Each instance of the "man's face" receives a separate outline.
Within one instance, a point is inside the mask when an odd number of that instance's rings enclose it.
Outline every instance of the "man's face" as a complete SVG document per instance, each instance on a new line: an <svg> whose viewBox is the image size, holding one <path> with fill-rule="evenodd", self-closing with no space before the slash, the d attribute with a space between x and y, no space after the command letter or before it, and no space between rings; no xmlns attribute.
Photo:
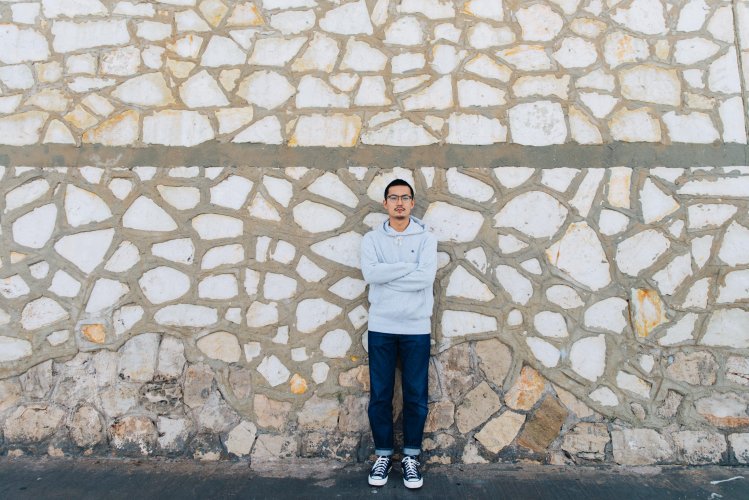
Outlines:
<svg viewBox="0 0 749 500"><path fill-rule="evenodd" d="M404 202L402 198L404 196L411 197L411 190L406 186L392 186L388 192L388 197L383 201L383 205L391 219L395 219L397 220L409 218L411 212L415 205L415 203L412 197L410 201ZM398 197L394 200L391 200L391 197Z"/></svg>

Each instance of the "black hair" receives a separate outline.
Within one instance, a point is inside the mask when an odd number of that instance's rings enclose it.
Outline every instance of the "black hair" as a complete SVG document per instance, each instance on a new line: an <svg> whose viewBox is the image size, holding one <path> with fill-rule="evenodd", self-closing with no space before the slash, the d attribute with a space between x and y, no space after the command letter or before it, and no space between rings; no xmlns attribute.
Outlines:
<svg viewBox="0 0 749 500"><path fill-rule="evenodd" d="M396 178L387 185L384 192L384 198L387 199L388 193L390 188L396 186L407 186L411 193L411 197L414 198L414 191L411 185L406 181L402 179Z"/></svg>

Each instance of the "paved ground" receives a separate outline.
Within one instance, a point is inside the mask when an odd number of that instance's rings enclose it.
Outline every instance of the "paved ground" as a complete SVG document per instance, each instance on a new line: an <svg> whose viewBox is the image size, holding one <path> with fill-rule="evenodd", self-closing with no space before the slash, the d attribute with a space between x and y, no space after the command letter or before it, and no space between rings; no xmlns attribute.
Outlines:
<svg viewBox="0 0 749 500"><path fill-rule="evenodd" d="M419 491L405 490L398 470L394 470L386 487L372 488L366 484L366 466L316 461L292 462L287 461L251 468L245 463L201 463L158 460L56 459L0 458L0 499L125 499L129 500L207 498L364 498L425 498L597 500L626 499L749 499L749 468L731 467L652 467L630 468L608 467L569 467L499 464L472 466L432 466L425 471L425 486Z"/></svg>

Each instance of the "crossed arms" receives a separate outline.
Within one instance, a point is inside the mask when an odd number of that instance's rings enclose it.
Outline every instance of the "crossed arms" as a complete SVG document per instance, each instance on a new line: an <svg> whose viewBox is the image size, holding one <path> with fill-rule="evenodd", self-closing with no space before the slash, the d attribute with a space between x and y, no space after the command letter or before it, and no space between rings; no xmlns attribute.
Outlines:
<svg viewBox="0 0 749 500"><path fill-rule="evenodd" d="M419 255L419 261L415 263L400 262L392 263L379 262L374 245L371 239L365 237L362 243L361 254L361 267L365 281L370 284L379 284L396 291L416 291L432 287L435 278L437 266L437 242L435 237L426 239Z"/></svg>

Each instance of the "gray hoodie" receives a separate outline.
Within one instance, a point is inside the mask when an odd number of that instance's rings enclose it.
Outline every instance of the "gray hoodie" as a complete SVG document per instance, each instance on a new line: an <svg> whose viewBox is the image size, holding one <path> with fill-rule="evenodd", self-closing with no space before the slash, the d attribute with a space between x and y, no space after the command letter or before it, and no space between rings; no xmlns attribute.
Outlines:
<svg viewBox="0 0 749 500"><path fill-rule="evenodd" d="M361 249L361 267L365 281L370 285L368 298L370 303L368 326L369 330L383 333L400 334L429 334L431 330L431 317L434 303L433 287L437 266L437 239L418 218L412 217L406 229L400 233L392 229L387 220L364 236Z"/></svg>

